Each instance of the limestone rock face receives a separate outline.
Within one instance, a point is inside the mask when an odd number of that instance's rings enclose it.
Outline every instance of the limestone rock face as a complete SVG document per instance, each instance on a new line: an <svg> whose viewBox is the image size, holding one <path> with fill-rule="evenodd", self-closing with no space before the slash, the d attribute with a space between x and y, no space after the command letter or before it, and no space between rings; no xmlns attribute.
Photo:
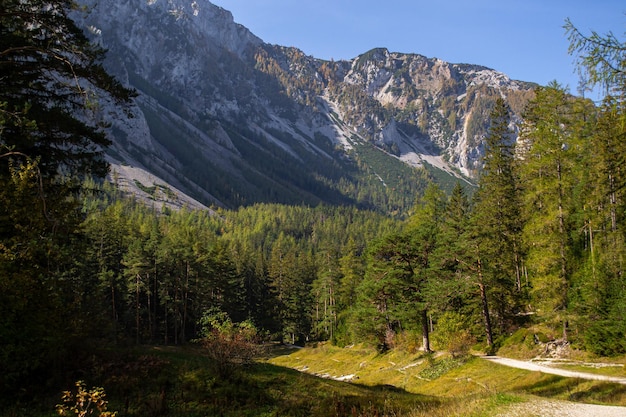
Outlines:
<svg viewBox="0 0 626 417"><path fill-rule="evenodd" d="M252 191L262 183L267 189L275 187L284 200L310 198L314 201L330 201L307 183L314 165L348 160L356 142L369 143L404 163L414 166L428 165L471 180L479 168L490 110L497 96L506 98L517 117L532 94L533 84L513 80L497 71L476 65L454 64L416 54L390 52L383 48L373 49L351 60L325 61L303 54L299 49L267 44L234 21L231 13L205 0L81 0L86 12L75 12L77 21L108 51L105 66L114 76L139 93L130 111L121 111L103 99L101 105L112 126L111 132L114 145L110 153L113 162L139 166L206 204L233 206L264 200Z"/></svg>

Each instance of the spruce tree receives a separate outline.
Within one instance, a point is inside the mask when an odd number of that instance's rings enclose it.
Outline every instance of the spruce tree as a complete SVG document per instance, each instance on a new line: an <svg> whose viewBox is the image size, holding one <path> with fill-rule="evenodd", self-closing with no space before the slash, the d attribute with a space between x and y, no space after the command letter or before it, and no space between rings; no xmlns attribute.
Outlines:
<svg viewBox="0 0 626 417"><path fill-rule="evenodd" d="M68 10L75 6L72 1L4 0L0 12L0 305L0 337L1 343L0 368L9 370L0 377L0 388L18 389L30 371L40 372L51 362L63 364L74 341L68 336L79 334L74 327L82 321L67 318L81 314L75 296L85 290L75 272L82 250L80 236L77 227L80 220L76 202L73 198L80 184L76 177L88 175L103 176L107 170L102 151L109 144L96 119L97 99L101 94L111 94L119 102L124 102L131 95L103 71L99 63L103 52L90 44L82 32L68 16Z"/></svg>
<svg viewBox="0 0 626 417"><path fill-rule="evenodd" d="M0 100L4 122L0 145L5 152L18 152L33 161L37 160L42 177L46 179L62 174L68 176L89 173L102 176L108 168L102 157L103 148L109 144L96 119L97 99L105 94L113 96L119 101L127 100L131 94L104 71L99 62L103 57L103 51L89 42L83 33L68 16L68 11L77 7L73 1L5 0L0 15L0 86Z"/></svg>
<svg viewBox="0 0 626 417"><path fill-rule="evenodd" d="M481 175L472 213L473 238L475 242L475 266L480 258L481 271L476 271L483 277L478 280L483 307L483 315L486 321L491 322L489 308L497 312L499 329L503 329L515 312L515 306L520 304L522 293L520 270L521 256L521 218L517 175L515 169L514 146L514 136L509 108L503 98L498 97L490 116L490 127L485 142L486 147ZM488 335L488 341L492 340L492 335Z"/></svg>
<svg viewBox="0 0 626 417"><path fill-rule="evenodd" d="M424 307L415 283L415 271L418 267L418 256L411 241L411 237L406 231L388 235L373 242L368 251L365 277L358 287L357 293L359 297L357 305L352 311L352 324L353 332L360 338L374 336L381 352L394 347L396 333L415 326L421 316L421 312ZM428 333L426 333L423 340L428 341ZM423 347L428 349L428 342Z"/></svg>
<svg viewBox="0 0 626 417"><path fill-rule="evenodd" d="M457 182L445 205L445 214L442 220L438 234L437 243L433 257L432 267L436 276L429 286L429 296L432 300L432 308L437 312L441 313L451 310L465 314L470 315L469 307L472 291L472 287L466 278L464 264L468 262L467 258L465 241L471 206L463 186Z"/></svg>

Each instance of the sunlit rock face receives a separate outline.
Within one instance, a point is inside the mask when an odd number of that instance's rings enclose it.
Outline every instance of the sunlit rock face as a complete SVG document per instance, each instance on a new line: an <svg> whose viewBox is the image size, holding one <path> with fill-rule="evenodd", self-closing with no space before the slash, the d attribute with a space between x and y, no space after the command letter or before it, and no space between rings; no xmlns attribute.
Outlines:
<svg viewBox="0 0 626 417"><path fill-rule="evenodd" d="M532 84L509 79L505 74L478 65L454 64L416 54L396 53L379 47L347 61L326 61L307 56L297 49L267 44L233 20L231 13L205 0L188 1L178 0L81 0L86 11L74 15L94 40L108 50L105 66L117 79L139 92L131 111L122 111L103 99L101 106L112 125L111 133L114 145L110 154L114 162L139 166L205 203L232 206L237 203L228 195L240 193L247 204L256 199L250 190L261 177L269 183L277 181L297 194L311 192L272 176L277 166L284 165L305 175L314 159L342 158L336 150L350 151L355 140L371 142L409 165L418 166L426 163L455 175L474 177L480 166L489 113L496 97L502 96L509 101L516 119L532 94ZM217 181L232 183L228 186L217 186Z"/></svg>

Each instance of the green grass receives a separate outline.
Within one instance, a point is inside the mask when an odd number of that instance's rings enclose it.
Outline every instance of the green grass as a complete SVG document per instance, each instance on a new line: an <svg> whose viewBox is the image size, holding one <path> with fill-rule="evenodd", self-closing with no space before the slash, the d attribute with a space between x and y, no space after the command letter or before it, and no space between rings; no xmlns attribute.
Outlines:
<svg viewBox="0 0 626 417"><path fill-rule="evenodd" d="M245 416L427 416L432 417L457 416L490 417L519 402L532 401L538 397L583 402L626 405L626 386L558 377L506 367L475 357L454 358L448 355L409 353L396 350L381 354L367 346L337 347L325 343L315 347L301 349L275 348L253 365L235 370L226 378L218 378L211 361L198 346L176 347L146 347L128 351L109 350L101 352L81 368L80 377L89 387L103 387L107 393L110 411L118 411L118 416ZM72 389L74 380L67 378L67 385L50 390L45 398L25 396L6 407L0 407L0 416L49 416L54 414L54 405L60 402L61 391ZM339 382L329 377L356 376L351 382ZM313 374L325 374L324 379Z"/></svg>
<svg viewBox="0 0 626 417"><path fill-rule="evenodd" d="M509 403L530 400L537 397L583 402L626 406L626 386L617 384L561 377L507 367L489 362L476 357L454 358L447 355L410 354L394 351L384 354L362 347L341 348L325 345L312 349L303 349L269 359L269 362L297 369L305 369L308 374L329 374L335 377L354 374L357 378L353 382L365 385L386 384L398 387L408 392L440 400L438 410L452 409L463 410L459 415L488 416L495 409L505 406Z"/></svg>
<svg viewBox="0 0 626 417"><path fill-rule="evenodd" d="M596 365L581 363L583 364L571 363L559 363L551 365L551 366L573 371L579 372L583 372L595 374L608 376L619 377L623 378L626 377L626 370L623 364L618 364L606 366L596 366Z"/></svg>

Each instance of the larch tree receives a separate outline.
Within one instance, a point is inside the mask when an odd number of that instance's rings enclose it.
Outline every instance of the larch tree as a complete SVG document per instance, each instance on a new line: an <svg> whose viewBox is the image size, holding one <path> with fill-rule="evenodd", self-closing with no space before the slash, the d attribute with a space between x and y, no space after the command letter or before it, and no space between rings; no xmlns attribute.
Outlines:
<svg viewBox="0 0 626 417"><path fill-rule="evenodd" d="M611 32L602 35L594 31L589 35L585 35L575 26L571 20L567 19L564 27L570 43L569 53L575 56L582 83L583 90L599 85L603 88L607 95L623 96L626 91L626 44Z"/></svg>
<svg viewBox="0 0 626 417"><path fill-rule="evenodd" d="M530 291L532 304L539 316L554 324L560 322L563 327L563 338L567 339L568 314L567 310L572 274L572 256L578 240L576 218L580 201L575 197L582 182L583 148L581 137L586 122L581 99L570 96L561 86L555 82L537 90L536 98L528 105L520 137L522 166L521 175L524 208L526 215L523 233L528 248L527 263L532 287Z"/></svg>
<svg viewBox="0 0 626 417"><path fill-rule="evenodd" d="M626 199L626 173L624 169L626 159L626 44L611 32L602 36L596 32L586 35L577 29L568 19L565 26L570 43L569 53L575 56L584 88L600 87L604 97L597 109L597 117L591 121L593 126L586 153L587 176L584 196L584 263L578 272L577 311L584 319L580 321L584 334L585 347L597 354L608 355L626 352L626 345L623 341L626 334L626 327L623 321L626 296L624 277L624 262L626 258L626 237L624 230Z"/></svg>

